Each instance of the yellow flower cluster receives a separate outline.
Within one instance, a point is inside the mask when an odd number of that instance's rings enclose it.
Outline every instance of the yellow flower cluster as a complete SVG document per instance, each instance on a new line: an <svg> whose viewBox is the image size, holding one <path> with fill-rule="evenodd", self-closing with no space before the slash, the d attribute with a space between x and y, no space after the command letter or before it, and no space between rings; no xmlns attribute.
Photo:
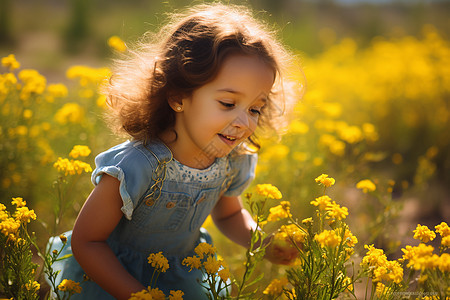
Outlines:
<svg viewBox="0 0 450 300"><path fill-rule="evenodd" d="M190 257L183 258L182 265L189 267L191 272L193 268L198 269L204 269L208 275L214 276L217 274L225 283L230 277L230 273L228 268L225 262L221 259L215 258L216 248L211 245L207 243L201 243L193 250L197 255Z"/></svg>
<svg viewBox="0 0 450 300"><path fill-rule="evenodd" d="M5 236L14 241L16 240L17 236L18 229L20 228L21 224L25 224L30 222L31 220L35 220L37 217L34 211L25 206L26 202L20 197L12 198L13 199L11 203L16 206L16 210L12 216L6 209L5 205L0 203L0 232Z"/></svg>
<svg viewBox="0 0 450 300"><path fill-rule="evenodd" d="M59 157L57 161L57 162L54 163L53 167L57 169L60 172L64 172L65 176L70 175L80 174L84 171L85 172L90 172L92 171L92 167L87 163L83 162L79 160L70 160L66 158L63 158Z"/></svg>
<svg viewBox="0 0 450 300"><path fill-rule="evenodd" d="M289 283L287 278L285 277L280 278L282 279L273 279L263 292L263 294L273 296L278 296L283 292L283 288Z"/></svg>
<svg viewBox="0 0 450 300"><path fill-rule="evenodd" d="M442 239L442 241L447 238L450 237L450 228L447 223L443 222L441 222L441 224L435 226L436 232L437 232L441 235ZM448 245L443 245L449 247L450 247L450 245L446 244ZM445 243L441 243L443 244Z"/></svg>
<svg viewBox="0 0 450 300"><path fill-rule="evenodd" d="M279 205L270 208L269 211L269 215L267 219L268 222L277 221L281 219L288 218L292 216L290 212L290 202L288 201L281 201Z"/></svg>
<svg viewBox="0 0 450 300"><path fill-rule="evenodd" d="M148 288L138 292L134 293L132 293L130 298L128 299L131 300L165 300L167 299L163 291L162 291L158 288L154 288L148 287ZM183 298L184 293L183 292L179 290L175 291L171 290L168 299L171 300L182 300Z"/></svg>
<svg viewBox="0 0 450 300"><path fill-rule="evenodd" d="M68 279L64 279L58 286L58 289L61 291L69 292L71 294L77 293L81 293L82 289L79 282L76 282L72 280Z"/></svg>
<svg viewBox="0 0 450 300"><path fill-rule="evenodd" d="M416 228L413 232L414 232L414 239L419 239L424 243L426 243L433 240L436 236L436 234L427 227L428 226L418 224Z"/></svg>
<svg viewBox="0 0 450 300"><path fill-rule="evenodd" d="M342 240L340 236L333 230L325 230L315 236L314 239L316 241L323 247L328 247L332 248L336 247L340 244Z"/></svg>
<svg viewBox="0 0 450 300"><path fill-rule="evenodd" d="M66 73L66 77L70 79L78 79L81 86L85 87L89 85L98 85L102 83L106 80L111 76L111 71L107 68L92 68L87 66L77 65L69 68Z"/></svg>
<svg viewBox="0 0 450 300"><path fill-rule="evenodd" d="M367 179L359 181L356 185L356 188L361 189L365 193L372 192L376 190L376 186L371 180Z"/></svg>
<svg viewBox="0 0 450 300"><path fill-rule="evenodd" d="M432 269L439 268L442 272L446 272L450 271L450 254L444 253L440 256L433 253L434 247L430 245L426 245L422 243L417 246L413 246L407 245L405 248L401 249L403 251L403 255L402 260L408 260L407 267L410 267L414 269L423 271L426 269Z"/></svg>
<svg viewBox="0 0 450 300"><path fill-rule="evenodd" d="M25 287L27 290L37 292L40 288L40 284L36 281L32 281L30 280L29 282L25 284Z"/></svg>
<svg viewBox="0 0 450 300"><path fill-rule="evenodd" d="M214 255L216 252L216 248L211 245L212 244L206 243L198 243L200 244L195 247L194 252L202 259L203 259L205 255Z"/></svg>
<svg viewBox="0 0 450 300"><path fill-rule="evenodd" d="M163 252L159 252L157 253L151 253L148 257L148 263L153 267L159 272L166 272L166 271L169 267L168 261L166 257L161 253Z"/></svg>
<svg viewBox="0 0 450 300"><path fill-rule="evenodd" d="M69 156L73 158L78 158L79 156L84 157L88 157L91 152L91 151L88 146L82 145L75 145L71 151L70 150Z"/></svg>
<svg viewBox="0 0 450 300"><path fill-rule="evenodd" d="M256 187L257 192L259 195L273 199L277 199L278 200L282 198L282 195L278 188L274 186L271 184L258 184Z"/></svg>
<svg viewBox="0 0 450 300"><path fill-rule="evenodd" d="M337 220L341 220L345 219L348 214L348 210L347 207L342 207L334 201L330 203L329 202L326 208L327 214L327 219L333 218Z"/></svg>
<svg viewBox="0 0 450 300"><path fill-rule="evenodd" d="M116 36L111 36L108 40L107 42L108 44L111 48L120 52L124 52L128 49L127 48L125 44L120 37Z"/></svg>
<svg viewBox="0 0 450 300"><path fill-rule="evenodd" d="M274 235L274 239L277 240L283 240L287 242L293 242L299 246L305 242L307 235L306 231L305 230L300 228L296 225L295 224L291 224L289 225L282 225L278 232Z"/></svg>
<svg viewBox="0 0 450 300"><path fill-rule="evenodd" d="M19 72L18 77L22 81L23 85L20 91L20 100L28 100L31 95L40 95L44 93L46 86L47 81L45 77L41 75L38 71L31 69L24 69Z"/></svg>
<svg viewBox="0 0 450 300"><path fill-rule="evenodd" d="M6 57L3 57L1 61L2 66L6 67L7 68L11 71L20 68L20 64L16 59L14 54L11 54Z"/></svg>
<svg viewBox="0 0 450 300"><path fill-rule="evenodd" d="M83 120L84 114L84 110L78 103L70 102L66 103L55 113L54 118L59 124L64 125L70 123L79 123Z"/></svg>
<svg viewBox="0 0 450 300"><path fill-rule="evenodd" d="M368 268L369 272L369 276L376 282L380 281L385 280L390 282L399 283L403 280L403 269L401 265L398 261L389 261L384 253L383 249L378 249L371 245L364 245L365 249L369 249L366 254L361 263L361 266Z"/></svg>
<svg viewBox="0 0 450 300"><path fill-rule="evenodd" d="M330 177L329 178L327 174L323 174L314 179L316 182L321 184L326 187L330 187L335 184L335 179Z"/></svg>
<svg viewBox="0 0 450 300"><path fill-rule="evenodd" d="M318 207L320 209L318 210L324 211L331 203L331 199L329 196L325 195L323 196L317 197L316 199L310 202L310 204L311 204Z"/></svg>
<svg viewBox="0 0 450 300"><path fill-rule="evenodd" d="M68 91L67 87L63 84L61 83L57 83L59 84L50 84L47 86L47 90L48 94L46 98L47 101L51 103L53 103L56 97L57 98L63 98L68 96Z"/></svg>

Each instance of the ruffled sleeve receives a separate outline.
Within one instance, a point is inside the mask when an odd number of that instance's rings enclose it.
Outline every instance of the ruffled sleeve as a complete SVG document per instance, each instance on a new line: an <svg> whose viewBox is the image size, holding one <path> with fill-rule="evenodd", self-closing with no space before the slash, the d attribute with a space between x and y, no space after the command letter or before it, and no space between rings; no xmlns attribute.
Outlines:
<svg viewBox="0 0 450 300"><path fill-rule="evenodd" d="M120 183L119 189L123 204L121 209L127 219L131 219L133 212L139 201L148 188L155 165L149 159L134 143L128 141L112 148L98 155L95 159L96 169L92 172L91 180L95 186L99 183L103 174L107 174L118 179Z"/></svg>
<svg viewBox="0 0 450 300"><path fill-rule="evenodd" d="M228 197L241 195L243 192L249 185L255 177L255 172L257 161L257 154L246 154L235 156L230 158L230 165L232 169L232 175L233 173L232 181L227 190L223 195Z"/></svg>

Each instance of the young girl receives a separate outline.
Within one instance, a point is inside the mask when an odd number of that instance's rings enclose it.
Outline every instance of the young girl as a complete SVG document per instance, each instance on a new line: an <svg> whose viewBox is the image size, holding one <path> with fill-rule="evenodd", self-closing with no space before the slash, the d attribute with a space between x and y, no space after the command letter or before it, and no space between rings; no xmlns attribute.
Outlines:
<svg viewBox="0 0 450 300"><path fill-rule="evenodd" d="M180 264L185 257L193 255L193 249L201 242L211 242L210 236L200 227L210 213L218 229L233 241L245 247L250 244L250 230L256 227L250 215L242 206L239 196L254 177L256 157L250 150L259 148L254 134L257 128L279 128L282 113L288 101L286 79L283 75L290 56L261 24L257 23L244 8L212 4L193 7L186 15L176 15L153 41L144 44L128 58L119 62L106 92L111 110L111 126L127 134L130 140L96 156L96 168L91 176L95 187L78 216L70 239L72 244L64 253L73 251L74 257L61 261L63 265L59 278L70 279L81 282L85 273L91 280L82 283L81 299L128 299L131 294L148 287L154 269L147 262L148 254L162 251L169 261L170 268L158 277L157 286L167 294L171 290L183 290L185 299L208 299L198 281L202 274ZM288 264L295 258L295 251L269 245L266 251L266 258L275 263Z"/></svg>

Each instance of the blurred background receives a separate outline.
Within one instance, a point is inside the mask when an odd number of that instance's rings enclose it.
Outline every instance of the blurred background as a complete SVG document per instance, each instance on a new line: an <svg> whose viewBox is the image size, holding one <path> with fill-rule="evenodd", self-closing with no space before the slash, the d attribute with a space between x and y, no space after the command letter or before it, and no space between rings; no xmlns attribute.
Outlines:
<svg viewBox="0 0 450 300"><path fill-rule="evenodd" d="M271 183L280 189L285 200L291 201L293 214L300 220L314 214L310 202L322 192L313 179L325 172L336 179L336 186L329 191L333 200L349 208L348 224L361 243L357 245L362 252L364 244L374 243L398 259L400 247L412 241L412 231L418 223L432 227L450 218L450 139L449 115L450 70L449 23L450 1L264 0L228 1L252 7L256 16L278 29L280 39L297 55L300 68L293 66L293 74L306 85L306 93L293 112L294 120L281 140L271 139L263 140L256 180L247 191L254 192L255 183ZM36 210L41 222L33 228L39 236L39 243L45 244L49 235L71 229L78 211L92 188L88 174L61 176L52 166L58 157L66 157L74 145L88 145L93 153L84 160L94 166L95 155L120 141L109 132L102 120L104 101L97 92L99 80L117 53L107 44L110 36L117 36L130 46L147 31L157 31L171 11L206 1L82 0L0 0L0 58L13 53L21 66L15 73L19 73L19 91L28 81L19 72L27 69L37 70L43 88L26 96L6 89L0 79L0 188L3 203L9 203L11 197L21 196ZM226 246L228 242L210 224L206 223L224 257L239 270L245 249ZM368 178L376 184L376 190L367 194L356 188L356 182ZM65 182L64 212L55 208L61 201L58 178ZM282 272L277 267L266 265L261 267L269 276ZM51 85L60 83L68 88L58 94ZM57 225L50 228L50 224L56 220Z"/></svg>

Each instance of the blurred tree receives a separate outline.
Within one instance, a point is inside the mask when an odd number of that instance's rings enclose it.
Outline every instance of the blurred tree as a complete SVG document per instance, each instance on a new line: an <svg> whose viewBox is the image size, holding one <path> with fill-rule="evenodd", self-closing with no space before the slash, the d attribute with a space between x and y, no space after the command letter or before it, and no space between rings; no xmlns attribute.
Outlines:
<svg viewBox="0 0 450 300"><path fill-rule="evenodd" d="M89 19L91 3L89 0L71 0L71 10L69 22L66 33L66 47L69 52L79 52L83 45L89 35L90 28Z"/></svg>
<svg viewBox="0 0 450 300"><path fill-rule="evenodd" d="M11 1L9 0L0 0L0 44L6 44L10 42L11 42L12 38L11 29Z"/></svg>

